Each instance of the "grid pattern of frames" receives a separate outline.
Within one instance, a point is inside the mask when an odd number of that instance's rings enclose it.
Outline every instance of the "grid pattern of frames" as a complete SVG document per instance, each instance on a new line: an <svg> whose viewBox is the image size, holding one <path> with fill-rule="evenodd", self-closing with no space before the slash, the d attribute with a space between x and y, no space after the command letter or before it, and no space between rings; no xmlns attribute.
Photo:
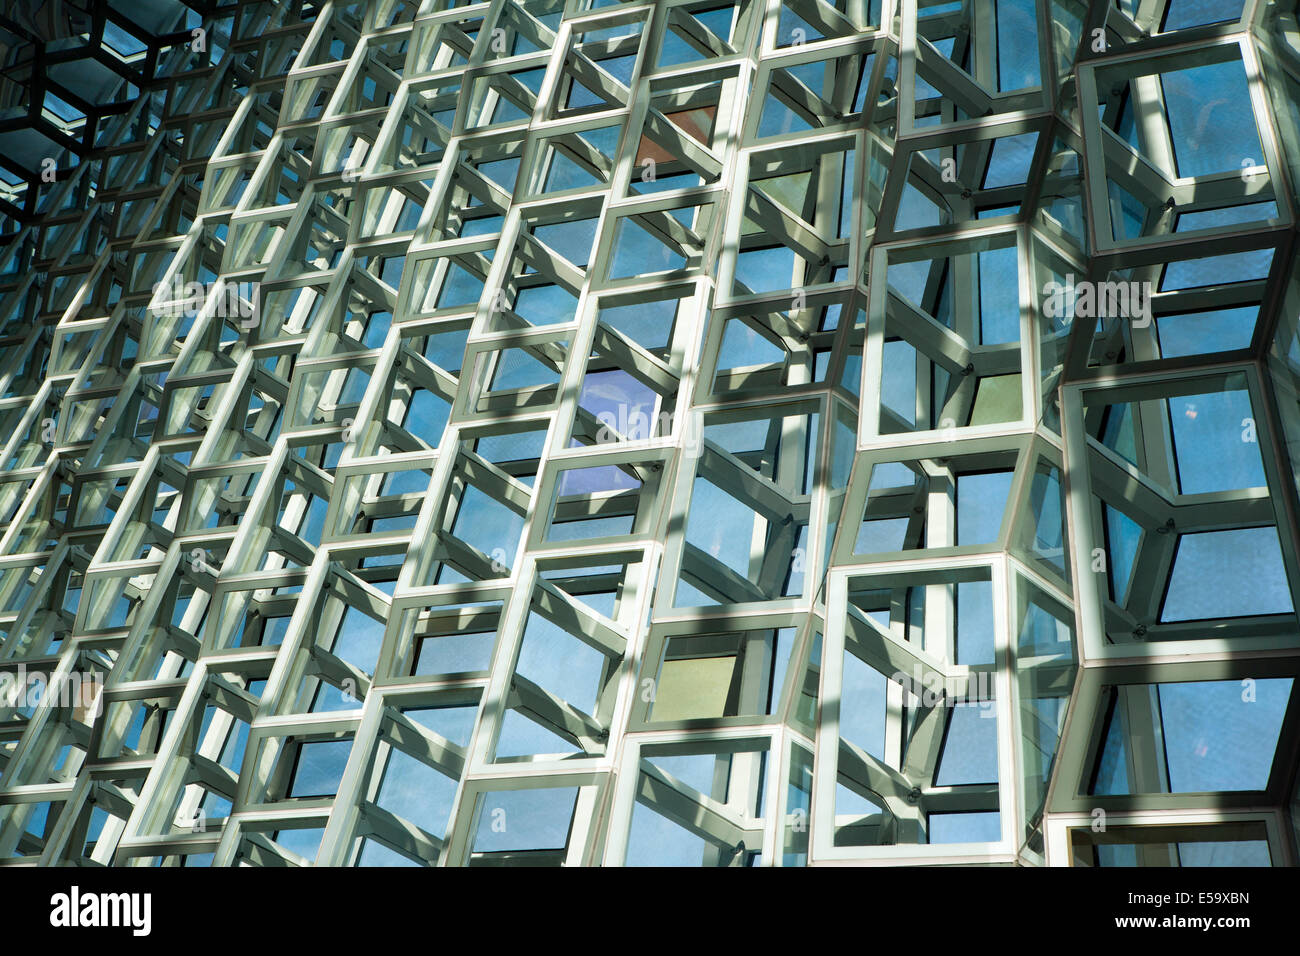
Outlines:
<svg viewBox="0 0 1300 956"><path fill-rule="evenodd" d="M26 59L27 97L54 96L0 133L0 865L808 865L812 864L1287 865L1294 863L1300 656L1300 313L1296 211L1300 165L1300 35L1295 0L485 0L180 4L165 24L97 14L81 68L111 58L93 104L67 56Z"/></svg>

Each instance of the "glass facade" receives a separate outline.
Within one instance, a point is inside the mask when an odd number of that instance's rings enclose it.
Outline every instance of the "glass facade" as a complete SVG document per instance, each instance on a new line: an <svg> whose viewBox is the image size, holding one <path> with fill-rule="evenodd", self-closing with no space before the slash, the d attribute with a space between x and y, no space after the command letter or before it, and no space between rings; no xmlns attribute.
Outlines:
<svg viewBox="0 0 1300 956"><path fill-rule="evenodd" d="M98 4L71 14L17 3L0 24L0 636L0 864L178 866L1022 864L1056 866L1293 866L1297 851L1300 630L1300 272L1300 35L1296 0L546 0Z"/></svg>

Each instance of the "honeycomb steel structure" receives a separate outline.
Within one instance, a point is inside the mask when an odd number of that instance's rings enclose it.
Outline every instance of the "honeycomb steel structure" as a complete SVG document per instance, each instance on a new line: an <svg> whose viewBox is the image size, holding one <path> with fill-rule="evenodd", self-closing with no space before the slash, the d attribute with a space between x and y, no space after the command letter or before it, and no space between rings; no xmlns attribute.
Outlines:
<svg viewBox="0 0 1300 956"><path fill-rule="evenodd" d="M543 0L319 2L191 4L93 4L54 41L9 51L0 144L0 865L1182 865L1295 863L1300 651L1300 303L1295 220L1300 167L1300 31L1295 0Z"/></svg>

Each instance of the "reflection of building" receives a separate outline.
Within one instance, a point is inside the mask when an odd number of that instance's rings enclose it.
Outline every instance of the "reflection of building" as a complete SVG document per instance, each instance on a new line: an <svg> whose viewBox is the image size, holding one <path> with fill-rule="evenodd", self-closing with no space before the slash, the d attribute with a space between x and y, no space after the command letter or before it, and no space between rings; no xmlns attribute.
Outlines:
<svg viewBox="0 0 1300 956"><path fill-rule="evenodd" d="M966 3L670 0L653 5L504 0L466 7L383 0L364 4L246 3L216 21L174 3L152 24L100 10L59 40L8 20L0 144L0 595L0 668L104 675L102 714L44 703L0 712L0 862L208 865L299 863L804 865L809 863L1288 864L1294 861L1300 529L1292 450L1300 439L1295 229L1300 87L1295 2L1248 6L1248 20L1196 23L1190 4ZM1074 310L1081 289L1107 307Z"/></svg>

